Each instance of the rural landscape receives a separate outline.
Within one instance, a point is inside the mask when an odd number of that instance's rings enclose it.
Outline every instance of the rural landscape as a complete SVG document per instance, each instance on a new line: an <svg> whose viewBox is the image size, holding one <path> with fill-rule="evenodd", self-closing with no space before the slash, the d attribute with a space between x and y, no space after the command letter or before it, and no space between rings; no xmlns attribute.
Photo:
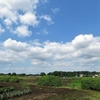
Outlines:
<svg viewBox="0 0 100 100"><path fill-rule="evenodd" d="M0 0L0 100L100 100L100 0Z"/></svg>
<svg viewBox="0 0 100 100"><path fill-rule="evenodd" d="M23 73L21 74L11 73L5 74L1 73L0 76L0 100L100 100L100 76L99 72L91 72L87 71L69 72L57 71L53 71L55 72L51 72L47 74L46 74L43 72L42 72L39 74L27 74Z"/></svg>

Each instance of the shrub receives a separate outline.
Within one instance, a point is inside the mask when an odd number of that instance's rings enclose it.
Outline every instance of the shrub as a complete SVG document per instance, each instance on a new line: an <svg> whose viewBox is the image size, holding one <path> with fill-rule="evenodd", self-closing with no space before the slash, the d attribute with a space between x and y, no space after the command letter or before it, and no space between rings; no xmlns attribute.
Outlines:
<svg viewBox="0 0 100 100"><path fill-rule="evenodd" d="M100 78L85 78L87 79L82 79L81 81L81 85L83 89L87 89L96 90L100 91Z"/></svg>
<svg viewBox="0 0 100 100"><path fill-rule="evenodd" d="M4 77L0 77L0 82L11 82L18 83L20 81L18 77L14 76L8 77L10 76L2 76Z"/></svg>
<svg viewBox="0 0 100 100"><path fill-rule="evenodd" d="M39 85L46 86L61 86L61 81L58 77L54 76L49 76L48 75L40 77L37 84Z"/></svg>
<svg viewBox="0 0 100 100"><path fill-rule="evenodd" d="M9 82L18 83L20 81L18 77L14 76L10 78Z"/></svg>
<svg viewBox="0 0 100 100"><path fill-rule="evenodd" d="M0 82L9 82L10 77L8 76L4 76L0 78Z"/></svg>

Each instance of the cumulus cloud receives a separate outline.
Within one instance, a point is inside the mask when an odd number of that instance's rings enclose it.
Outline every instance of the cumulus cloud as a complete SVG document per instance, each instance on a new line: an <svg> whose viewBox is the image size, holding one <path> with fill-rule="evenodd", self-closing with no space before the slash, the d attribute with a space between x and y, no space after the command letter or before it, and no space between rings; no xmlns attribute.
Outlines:
<svg viewBox="0 0 100 100"><path fill-rule="evenodd" d="M83 34L76 36L72 41L64 43L60 42L54 42L46 41L42 43L38 42L40 41L35 41L28 43L23 42L19 41L13 40L10 38L5 41L2 44L1 42L0 53L0 64L11 64L17 62L23 62L25 69L28 69L30 64L30 68L34 69L40 68L42 70L43 68L46 73L46 71L63 70L67 70L65 71L73 70L71 71L78 70L90 70L96 68L96 70L99 70L100 68L98 64L100 60L100 37L95 37L91 34L81 35ZM5 59L1 59L4 58L5 56ZM33 64L33 68L32 67ZM26 64L27 63L29 64Z"/></svg>
<svg viewBox="0 0 100 100"><path fill-rule="evenodd" d="M19 51L25 51L26 50L28 45L26 44L28 43L23 43L19 41L13 40L10 38L8 39L3 43L4 47L5 48L9 50L21 52Z"/></svg>
<svg viewBox="0 0 100 100"><path fill-rule="evenodd" d="M85 48L85 47L89 46L89 43L90 45L92 41L93 43L94 38L93 40L93 35L91 34L89 35L82 35L76 36L74 40L72 42L73 46L77 49L81 47L81 48Z"/></svg>
<svg viewBox="0 0 100 100"><path fill-rule="evenodd" d="M32 34L28 27L34 27L36 28L39 24L40 22L41 24L41 20L44 19L46 22L47 20L48 25L50 25L54 23L52 20L52 17L50 15L44 14L42 16L38 14L40 13L37 12L37 7L40 2L41 4L41 1L37 0L0 0L0 19L1 19L3 23L1 24L5 24L2 26L6 25L5 30L6 31L10 31L8 32L13 34L14 31L18 36L22 37L26 37L31 35ZM42 0L42 3L46 3L50 1L47 0ZM25 29L25 32L22 32L22 29ZM0 29L0 32L2 33L1 31L4 31ZM47 34L47 32L45 29L45 33ZM18 31L21 30L21 32Z"/></svg>
<svg viewBox="0 0 100 100"><path fill-rule="evenodd" d="M12 25L12 21L9 19L5 19L4 22L8 28L10 25Z"/></svg>
<svg viewBox="0 0 100 100"><path fill-rule="evenodd" d="M35 27L37 27L39 23L40 22L36 12L37 6L37 5L39 2L39 0L1 0L0 3L0 18L7 27L8 30L7 31L9 30L9 32L14 32L15 30L15 32L18 36L23 37L29 36L31 35L31 31L27 28L30 26ZM0 25L0 32L2 33L4 31L1 27ZM26 29L24 30L22 32L22 29ZM28 26L25 26L26 25ZM6 31L6 28L5 29Z"/></svg>
<svg viewBox="0 0 100 100"><path fill-rule="evenodd" d="M24 37L29 36L33 33L32 32L28 30L28 26L22 25L24 26L18 26L14 32L16 35L17 33L19 37Z"/></svg>
<svg viewBox="0 0 100 100"><path fill-rule="evenodd" d="M0 1L0 5L4 7L7 7L8 9L10 9L10 10L20 10L20 9L23 10L23 11L30 10L32 6L31 6L31 3L30 0L18 0L16 1L16 0L10 0L8 1L8 0L3 0L3 1ZM38 0L34 0L33 2L35 3L38 3ZM22 4L24 4L22 5ZM24 2L24 3L23 3ZM35 6L35 5L34 6Z"/></svg>
<svg viewBox="0 0 100 100"><path fill-rule="evenodd" d="M39 22L37 19L36 15L31 12L28 12L23 15L20 15L20 22L23 24L32 25L33 26L37 26Z"/></svg>
<svg viewBox="0 0 100 100"><path fill-rule="evenodd" d="M10 8L6 7L6 5L2 7L3 3L2 5L2 2L0 2L0 18L4 19L2 18L7 19L8 19L12 22L17 23L18 17L17 16L17 12L16 11L12 11L8 9Z"/></svg>
<svg viewBox="0 0 100 100"><path fill-rule="evenodd" d="M1 64L4 65L8 65L5 67L9 67L8 66L13 64L14 63L18 62L19 60L19 62L23 60L18 52L18 56L16 53L9 50L0 50L0 66Z"/></svg>

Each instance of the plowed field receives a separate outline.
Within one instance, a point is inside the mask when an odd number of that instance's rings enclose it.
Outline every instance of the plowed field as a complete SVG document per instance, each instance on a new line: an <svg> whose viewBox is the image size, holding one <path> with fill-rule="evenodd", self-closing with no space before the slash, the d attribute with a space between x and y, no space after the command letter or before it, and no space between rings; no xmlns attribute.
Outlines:
<svg viewBox="0 0 100 100"><path fill-rule="evenodd" d="M63 96L62 97L62 99L58 99L59 100L67 100L65 99L67 94L68 97L69 95L68 99L69 98L68 100L91 100L89 98L85 98L86 95L88 95L86 91L85 93L85 91L81 93L81 91L80 90L72 89L62 88L58 88L46 86L40 86L34 85L30 85L30 88L32 92L29 94L23 96L17 97L10 99L11 100L58 100L56 99L52 99L55 97ZM4 83L0 83L1 84L2 84L3 87L12 86L14 86L14 89L17 90L22 90L22 86L21 83L10 83L4 82ZM77 96L80 95L79 97Z"/></svg>

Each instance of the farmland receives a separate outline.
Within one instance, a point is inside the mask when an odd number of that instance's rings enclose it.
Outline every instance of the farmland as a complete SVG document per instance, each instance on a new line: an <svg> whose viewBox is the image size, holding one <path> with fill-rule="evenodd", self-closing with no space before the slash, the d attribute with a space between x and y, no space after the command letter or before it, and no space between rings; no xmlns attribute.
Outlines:
<svg viewBox="0 0 100 100"><path fill-rule="evenodd" d="M13 81L7 82L0 82L0 88L6 89L5 88L9 87L12 89L8 91L6 90L8 92L4 92L0 93L2 95L6 93L11 93L13 93L13 92L17 95L11 96L10 95L10 94L9 95L9 96L4 99L0 99L1 100L100 100L100 93L99 91L82 89L80 83L80 78L60 78L61 82L62 82L62 86L57 87L55 86L43 86L37 85L37 83L39 79L39 77L33 76L26 76L22 77L18 77L20 81L21 82L11 82ZM17 92L21 92L19 94L19 96ZM28 91L27 93L24 91Z"/></svg>

